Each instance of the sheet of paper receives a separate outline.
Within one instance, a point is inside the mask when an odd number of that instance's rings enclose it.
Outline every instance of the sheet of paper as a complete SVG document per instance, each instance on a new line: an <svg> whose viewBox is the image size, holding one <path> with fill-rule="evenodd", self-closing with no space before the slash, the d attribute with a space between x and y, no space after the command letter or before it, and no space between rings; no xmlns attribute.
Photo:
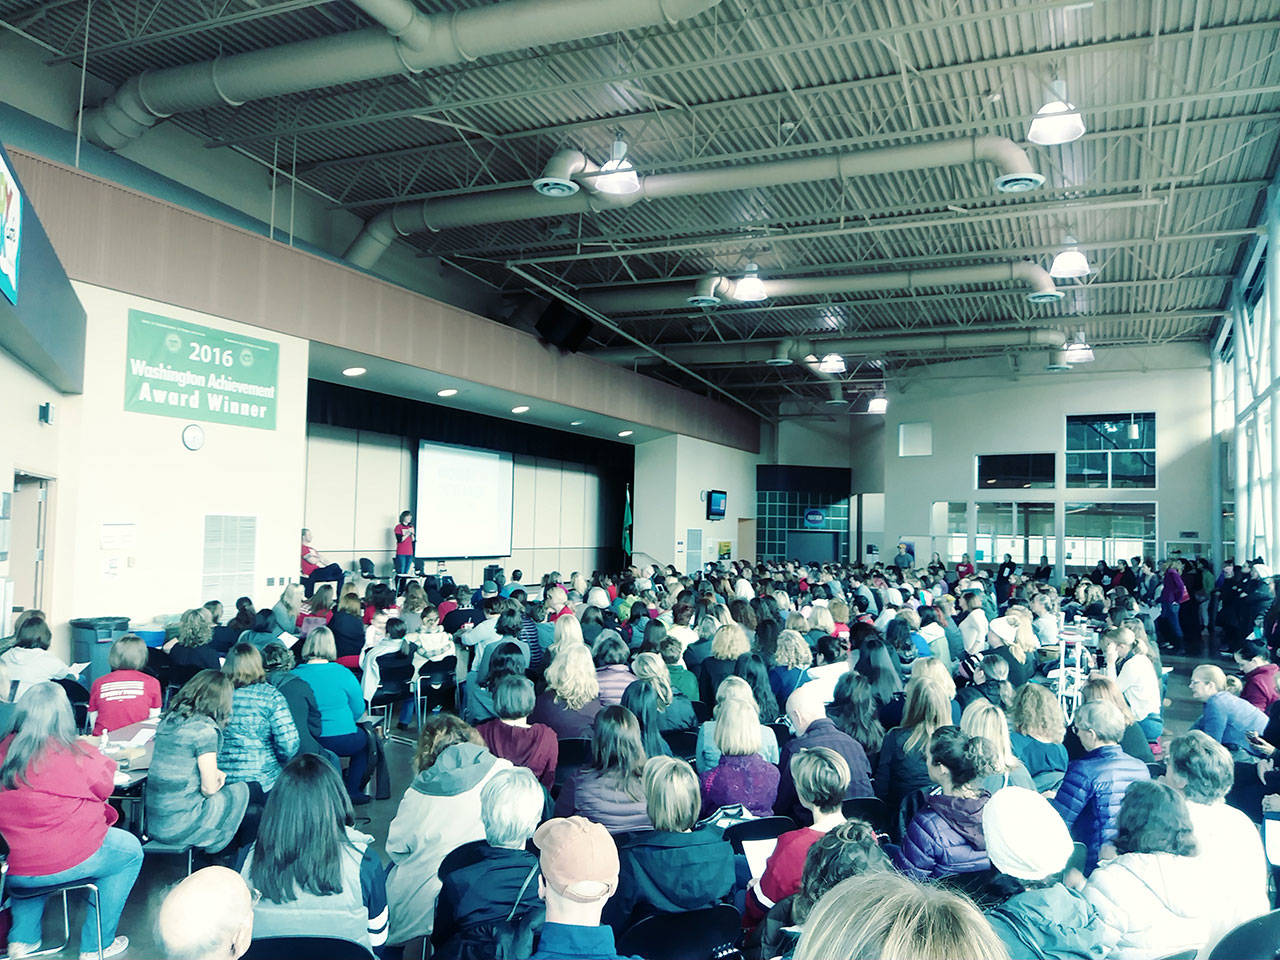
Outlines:
<svg viewBox="0 0 1280 960"><path fill-rule="evenodd" d="M752 877L757 879L763 875L768 860L776 846L776 838L761 840L749 840L743 841L743 852L746 857Z"/></svg>
<svg viewBox="0 0 1280 960"><path fill-rule="evenodd" d="M1268 862L1274 866L1280 864L1280 818L1269 815L1264 818L1263 829L1263 834L1265 850Z"/></svg>
<svg viewBox="0 0 1280 960"><path fill-rule="evenodd" d="M137 731L131 739L125 743L125 746L132 747L141 747L154 738L156 732L155 728L149 727L143 727Z"/></svg>
<svg viewBox="0 0 1280 960"><path fill-rule="evenodd" d="M87 662L72 663L69 668L71 672L77 676L80 676L84 669L88 667L91 663Z"/></svg>
<svg viewBox="0 0 1280 960"><path fill-rule="evenodd" d="M113 777L113 781L116 786L124 786L129 784L133 781L131 775L126 771L117 769Z"/></svg>

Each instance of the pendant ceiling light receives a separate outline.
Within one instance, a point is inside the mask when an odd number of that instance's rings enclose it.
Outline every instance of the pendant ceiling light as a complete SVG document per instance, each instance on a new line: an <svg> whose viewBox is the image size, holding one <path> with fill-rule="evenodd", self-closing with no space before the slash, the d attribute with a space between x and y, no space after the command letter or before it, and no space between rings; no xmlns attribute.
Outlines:
<svg viewBox="0 0 1280 960"><path fill-rule="evenodd" d="M1072 103L1067 100L1065 81L1055 80L1051 82L1052 98L1042 106L1030 124L1027 135L1028 141L1040 145L1054 145L1068 143L1080 138L1086 130L1081 114Z"/></svg>
<svg viewBox="0 0 1280 960"><path fill-rule="evenodd" d="M884 396L876 396L871 398L868 404L867 413L881 415L887 413L888 401Z"/></svg>
<svg viewBox="0 0 1280 960"><path fill-rule="evenodd" d="M599 174L594 177L595 187L599 192L616 195L627 195L635 193L641 188L633 165L627 158L628 145L619 137L612 143L610 159L601 166Z"/></svg>
<svg viewBox="0 0 1280 960"><path fill-rule="evenodd" d="M817 367L821 372L831 374L844 374L846 371L846 365L842 356L837 353L830 353L823 356Z"/></svg>
<svg viewBox="0 0 1280 960"><path fill-rule="evenodd" d="M1093 350L1087 342L1084 331L1078 331L1075 340L1068 344L1065 351L1067 362L1073 364L1092 362L1094 358Z"/></svg>
<svg viewBox="0 0 1280 960"><path fill-rule="evenodd" d="M1092 271L1085 254L1078 248L1076 238L1067 235L1064 239L1064 249L1057 254L1052 262L1049 272L1051 276L1057 279L1072 278L1078 278L1086 276Z"/></svg>
<svg viewBox="0 0 1280 960"><path fill-rule="evenodd" d="M763 283L758 276L759 266L755 263L748 263L744 276L737 281L734 286L734 295L736 300L744 302L753 302L762 301L768 297Z"/></svg>

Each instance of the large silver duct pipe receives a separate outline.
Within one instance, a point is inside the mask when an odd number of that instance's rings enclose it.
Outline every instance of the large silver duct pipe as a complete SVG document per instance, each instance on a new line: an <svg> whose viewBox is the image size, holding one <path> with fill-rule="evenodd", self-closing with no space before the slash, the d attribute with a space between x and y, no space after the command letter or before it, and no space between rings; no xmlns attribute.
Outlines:
<svg viewBox="0 0 1280 960"><path fill-rule="evenodd" d="M311 39L199 63L145 72L131 77L100 106L83 111L83 133L93 144L115 150L145 133L155 122L173 115L226 104L236 106L254 100L425 70L498 54L682 20L716 6L721 0L514 0L446 13L425 15L409 0L352 0L383 27Z"/></svg>
<svg viewBox="0 0 1280 960"><path fill-rule="evenodd" d="M725 365L742 366L758 364L782 365L789 361L793 363L807 363L806 357L835 353L844 356L876 357L899 352L962 350L994 348L1062 348L1067 338L1063 331L1051 329L1009 330L1011 331L937 333L864 338L761 340L722 343L716 342L662 346L663 355L677 362L693 365ZM650 354L632 349L591 351L592 358L629 365L659 362Z"/></svg>
<svg viewBox="0 0 1280 960"><path fill-rule="evenodd" d="M344 255L356 266L371 268L395 236L465 226L594 212L602 208L627 206L639 201L679 197L878 174L899 175L905 170L934 168L981 161L991 162L999 169L994 186L1003 192L1021 192L1041 185L1045 178L1034 171L1024 150L1006 137L976 136L954 140L884 147L853 152L639 177L639 191L621 196L594 192L593 183L598 169L578 151L562 151L553 156L538 183L555 182L559 196L542 196L526 188L512 188L398 204L372 217ZM587 189L565 196L575 183Z"/></svg>
<svg viewBox="0 0 1280 960"><path fill-rule="evenodd" d="M913 289L979 283L1019 283L1028 286L1027 299L1032 302L1055 302L1063 297L1046 270L1031 261L1016 261L1010 263L845 275L766 279L762 281L767 298L817 296L847 293ZM724 277L702 277L661 284L642 285L584 293L580 299L608 315L681 309L718 302L740 302L735 295L736 280Z"/></svg>

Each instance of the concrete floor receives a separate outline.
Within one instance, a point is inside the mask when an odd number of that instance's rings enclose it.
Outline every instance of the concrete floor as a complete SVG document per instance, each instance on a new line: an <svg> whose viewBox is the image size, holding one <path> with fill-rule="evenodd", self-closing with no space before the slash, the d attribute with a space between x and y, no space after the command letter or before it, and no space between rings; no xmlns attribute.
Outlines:
<svg viewBox="0 0 1280 960"><path fill-rule="evenodd" d="M185 859L174 856L154 856L147 858L123 915L119 931L130 937L131 947L124 956L132 960L163 960L154 934L154 921L165 891L184 876ZM376 848L382 853L390 823L409 782L412 746L391 740L387 747L388 763L392 781L391 798L357 809L357 817L369 817L371 822L358 825L360 829L374 836ZM1191 697L1187 686L1191 670L1200 660L1166 656L1165 665L1174 667L1167 688L1167 697L1171 702L1165 707L1165 739L1183 734L1199 715L1200 707ZM45 912L45 943L56 943L60 937L60 911L52 903ZM73 945L58 956L74 956L74 940L83 909L82 902L72 901ZM1225 670L1232 665L1218 659Z"/></svg>

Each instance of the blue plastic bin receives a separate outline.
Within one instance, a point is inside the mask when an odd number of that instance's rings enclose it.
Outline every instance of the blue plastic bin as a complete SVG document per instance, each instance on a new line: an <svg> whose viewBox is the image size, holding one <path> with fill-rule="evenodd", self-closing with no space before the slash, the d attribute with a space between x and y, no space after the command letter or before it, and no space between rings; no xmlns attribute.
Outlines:
<svg viewBox="0 0 1280 960"><path fill-rule="evenodd" d="M97 617L71 620L72 636L72 662L90 662L81 675L81 682L87 688L99 677L109 672L108 658L111 642L129 632L129 619L125 617Z"/></svg>

